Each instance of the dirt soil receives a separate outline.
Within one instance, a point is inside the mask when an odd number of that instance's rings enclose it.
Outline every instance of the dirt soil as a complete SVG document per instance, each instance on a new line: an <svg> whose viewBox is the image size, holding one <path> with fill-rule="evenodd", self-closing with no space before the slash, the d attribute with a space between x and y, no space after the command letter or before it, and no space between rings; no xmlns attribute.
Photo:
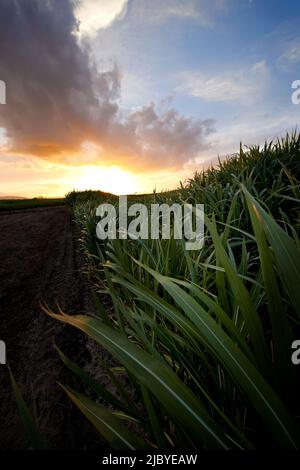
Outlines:
<svg viewBox="0 0 300 470"><path fill-rule="evenodd" d="M45 301L54 310L58 304L67 313L87 313L93 310L88 287L82 272L82 260L78 249L70 212L64 207L20 211L0 214L0 339L6 343L8 360L24 398L37 419L41 432L47 441L49 449L97 449L104 445L90 425L70 403L56 382L62 382L78 389L78 384L62 363L53 347L54 343L58 344L65 354L82 365L91 361L91 355L86 339L81 333L50 318L40 310L40 302ZM12 393L6 366L0 365L0 449L25 449L30 447L19 417L15 401Z"/></svg>

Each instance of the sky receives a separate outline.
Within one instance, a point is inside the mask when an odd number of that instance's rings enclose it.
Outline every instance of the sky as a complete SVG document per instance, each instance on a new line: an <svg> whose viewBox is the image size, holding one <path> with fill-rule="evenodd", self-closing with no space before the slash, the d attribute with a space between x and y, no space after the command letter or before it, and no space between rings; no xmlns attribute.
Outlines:
<svg viewBox="0 0 300 470"><path fill-rule="evenodd" d="M0 131L0 196L61 196L73 189L99 189L117 194L151 192L154 188L158 190L173 189L200 170L237 151L241 142L246 146L263 143L299 128L300 106L292 103L292 82L300 79L300 10L297 0L94 0L0 0L0 95Z"/></svg>

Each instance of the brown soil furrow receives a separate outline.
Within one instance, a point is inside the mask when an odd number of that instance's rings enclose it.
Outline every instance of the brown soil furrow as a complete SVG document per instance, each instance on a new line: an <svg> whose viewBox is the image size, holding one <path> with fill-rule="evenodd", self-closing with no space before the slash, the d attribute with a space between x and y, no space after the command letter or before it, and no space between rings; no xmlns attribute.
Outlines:
<svg viewBox="0 0 300 470"><path fill-rule="evenodd" d="M69 313L82 313L93 310L89 300L89 290L80 271L81 262L76 249L71 216L66 208L62 207L31 211L19 211L18 213L0 214L0 339L6 342L7 350L7 357L23 395L32 410L35 404L39 425L51 448L75 449L80 448L96 448L99 444L99 439L77 410L72 407L57 384L58 381L74 385L72 377L64 367L52 348L54 343L60 344L65 353L82 364L89 359L90 355L86 347L86 339L78 332L52 320L41 311L40 303L45 302L54 309L58 304ZM28 448L28 442L21 425L5 366L0 366L0 449L21 449Z"/></svg>

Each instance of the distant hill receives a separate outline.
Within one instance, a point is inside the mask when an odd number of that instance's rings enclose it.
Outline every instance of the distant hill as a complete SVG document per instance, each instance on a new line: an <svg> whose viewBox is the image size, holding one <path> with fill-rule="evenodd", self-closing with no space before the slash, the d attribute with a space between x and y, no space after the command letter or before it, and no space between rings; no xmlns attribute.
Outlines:
<svg viewBox="0 0 300 470"><path fill-rule="evenodd" d="M24 200L29 199L25 197L13 196L4 196L0 195L0 200Z"/></svg>
<svg viewBox="0 0 300 470"><path fill-rule="evenodd" d="M43 208L58 206L62 206L66 204L65 198L49 198L51 199L44 198L40 198L24 199L20 197L11 198L11 196L3 198L1 195L0 200L0 212L7 211L21 210L37 208Z"/></svg>

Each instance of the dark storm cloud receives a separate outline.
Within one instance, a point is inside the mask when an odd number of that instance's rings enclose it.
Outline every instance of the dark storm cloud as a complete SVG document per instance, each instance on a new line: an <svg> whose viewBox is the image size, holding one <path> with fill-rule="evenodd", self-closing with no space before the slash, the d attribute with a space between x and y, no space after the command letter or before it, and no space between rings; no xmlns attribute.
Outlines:
<svg viewBox="0 0 300 470"><path fill-rule="evenodd" d="M1 114L0 125L7 128L8 134L13 138L14 149L47 155L65 148L77 148L81 141L96 134L93 123L94 113L98 111L98 120L102 119L105 126L118 109L113 101L118 91L118 78L115 71L99 76L93 68L88 50L80 48L74 34L77 26L73 12L73 4L68 0L0 0L0 77L7 83L7 106ZM101 95L101 99L96 98L95 87Z"/></svg>
<svg viewBox="0 0 300 470"><path fill-rule="evenodd" d="M139 110L130 114L126 121L125 132L134 136L137 153L143 156L142 161L147 164L151 162L156 166L166 165L166 167L181 165L191 158L197 155L198 152L204 148L205 137L213 131L213 121L208 119L196 121L182 116L175 109L169 109L163 112L158 112L155 107L154 103L149 103Z"/></svg>
<svg viewBox="0 0 300 470"><path fill-rule="evenodd" d="M11 140L13 151L59 160L67 154L79 152L83 141L91 141L101 146L105 159L115 159L121 163L123 158L134 165L151 166L179 165L193 157L204 147L205 135L211 132L211 121L195 121L183 117L172 109L162 113L157 112L154 105L150 104L123 119L119 108L120 88L120 74L116 65L112 70L102 73L98 72L87 46L79 44L76 32L78 27L74 14L74 2L70 0L0 0L0 77L7 85L7 104L0 114L0 127L5 128Z"/></svg>

